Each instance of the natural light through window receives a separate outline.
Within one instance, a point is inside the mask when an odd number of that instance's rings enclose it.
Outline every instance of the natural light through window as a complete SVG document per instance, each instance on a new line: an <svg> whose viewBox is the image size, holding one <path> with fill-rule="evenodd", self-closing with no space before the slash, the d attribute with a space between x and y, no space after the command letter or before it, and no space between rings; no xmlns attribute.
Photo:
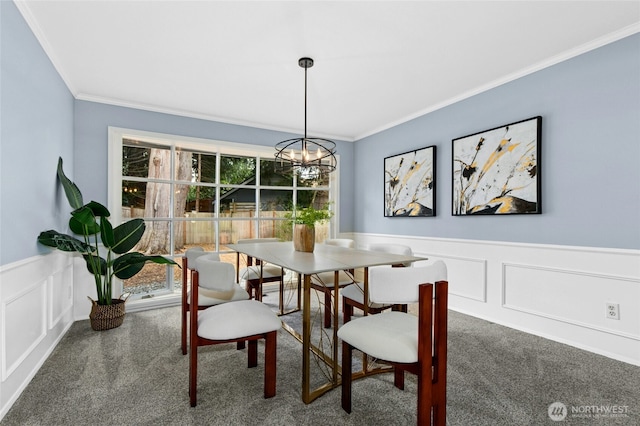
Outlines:
<svg viewBox="0 0 640 426"><path fill-rule="evenodd" d="M285 218L295 206L321 208L329 203L333 211L337 209L333 187L334 176L325 177L317 181L298 181L294 175L281 175L274 172L274 148L210 140L198 139L123 129L109 128L109 208L115 224L134 218L144 218L146 226L145 233L136 250L144 253L164 255L178 260L188 248L198 246L208 251L220 251L222 260L235 264L235 254L226 247L240 239L273 237L289 242L292 237L291 223ZM132 298L137 299L175 293L181 287L181 270L163 265L147 264L139 274L123 283L124 291L132 293ZM319 243L330 235L333 221L316 227L316 239Z"/></svg>

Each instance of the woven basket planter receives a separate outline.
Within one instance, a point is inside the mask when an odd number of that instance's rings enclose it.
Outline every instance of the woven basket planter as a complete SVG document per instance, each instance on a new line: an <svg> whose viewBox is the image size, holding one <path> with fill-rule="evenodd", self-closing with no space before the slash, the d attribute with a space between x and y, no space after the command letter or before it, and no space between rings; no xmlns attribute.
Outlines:
<svg viewBox="0 0 640 426"><path fill-rule="evenodd" d="M92 330L101 331L116 328L122 325L125 315L125 306L126 298L124 299L112 299L112 305L100 305L92 299L88 299L92 302L92 308L89 317Z"/></svg>

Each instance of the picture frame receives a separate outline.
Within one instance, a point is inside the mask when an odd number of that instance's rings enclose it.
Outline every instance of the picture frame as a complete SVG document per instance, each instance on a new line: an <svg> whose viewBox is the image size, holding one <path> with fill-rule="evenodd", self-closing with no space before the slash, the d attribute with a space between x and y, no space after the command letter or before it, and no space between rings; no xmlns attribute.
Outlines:
<svg viewBox="0 0 640 426"><path fill-rule="evenodd" d="M541 189L540 166L542 116L534 117L458 138L452 140L452 216L488 215L541 214Z"/></svg>
<svg viewBox="0 0 640 426"><path fill-rule="evenodd" d="M436 145L426 147L384 158L384 217L434 217L436 213Z"/></svg>

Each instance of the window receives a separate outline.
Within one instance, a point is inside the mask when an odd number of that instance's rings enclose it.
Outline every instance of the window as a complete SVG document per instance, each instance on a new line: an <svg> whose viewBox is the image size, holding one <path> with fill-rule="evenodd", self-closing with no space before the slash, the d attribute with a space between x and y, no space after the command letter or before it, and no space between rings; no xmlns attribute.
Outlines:
<svg viewBox="0 0 640 426"><path fill-rule="evenodd" d="M166 135L123 129L109 128L109 208L115 225L134 217L145 218L146 231L136 251L178 258L190 247L203 246L206 251L220 251L222 260L235 264L235 254L225 246L243 238L275 237L286 241L291 240L292 230L286 219L294 206L306 207L312 204L317 208L331 202L336 212L335 191L336 172L320 181L311 182L299 181L293 176L284 176L274 173L273 148L267 147ZM148 263L139 274L123 282L124 291L132 293L132 299L147 298L164 294L172 294L181 288L181 269ZM316 227L316 237L319 242L330 236L333 222Z"/></svg>

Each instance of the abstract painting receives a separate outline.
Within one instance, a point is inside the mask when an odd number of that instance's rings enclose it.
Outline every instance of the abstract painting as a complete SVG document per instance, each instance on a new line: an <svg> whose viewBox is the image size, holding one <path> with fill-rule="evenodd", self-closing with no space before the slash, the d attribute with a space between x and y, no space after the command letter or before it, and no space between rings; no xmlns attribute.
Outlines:
<svg viewBox="0 0 640 426"><path fill-rule="evenodd" d="M540 150L541 124L542 118L538 116L453 140L452 154L453 160L453 183L452 212L453 216L476 215L541 214Z"/></svg>
<svg viewBox="0 0 640 426"><path fill-rule="evenodd" d="M436 173L436 146L431 146L424 148L384 158L384 190L385 198L384 217L431 217L436 215L435 179Z"/></svg>

